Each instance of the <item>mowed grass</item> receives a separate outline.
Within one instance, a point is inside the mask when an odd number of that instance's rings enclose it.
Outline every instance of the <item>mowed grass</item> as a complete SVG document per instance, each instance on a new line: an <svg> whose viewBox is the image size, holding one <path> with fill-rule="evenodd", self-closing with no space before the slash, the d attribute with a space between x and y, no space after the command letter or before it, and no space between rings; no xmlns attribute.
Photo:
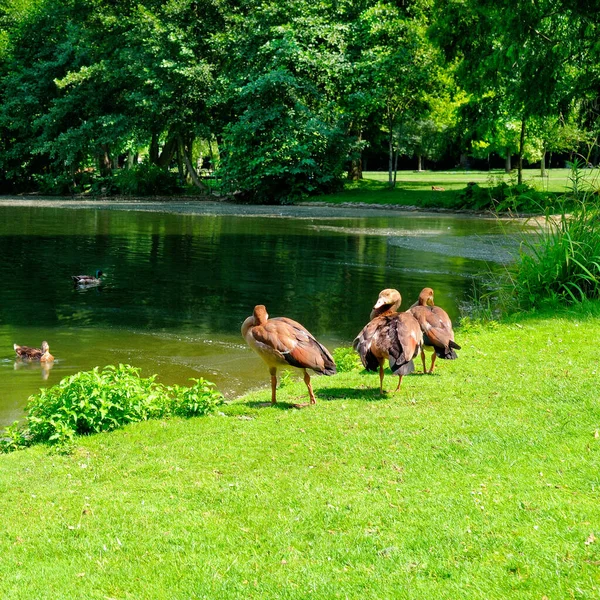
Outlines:
<svg viewBox="0 0 600 600"><path fill-rule="evenodd" d="M491 171L450 171L443 172L429 171L398 171L396 187L391 190L388 186L388 172L367 171L363 173L364 179L357 182L347 182L343 191L333 194L313 197L311 201L337 203L357 202L370 204L401 205L427 207L442 207L453 204L460 190L464 189L469 182L474 182L483 187L495 186L504 181L508 183L516 183L516 173L507 174L502 170ZM524 169L523 181L538 190L562 194L572 185L570 179L572 172L568 169L547 169L547 177L541 178L539 169ZM600 171L596 169L582 169L579 174L583 188L587 186L597 190L600 186ZM445 191L433 191L432 186L443 187Z"/></svg>
<svg viewBox="0 0 600 600"><path fill-rule="evenodd" d="M249 352L249 356L265 373L265 387L224 407L221 414L188 420L145 422L113 433L81 438L73 455L59 456L40 446L0 457L0 596L5 599L58 598L112 599L267 598L487 599L600 598L600 356L594 342L600 335L600 303L554 315L525 316L498 324L458 329L457 340L463 347L457 361L439 361L435 375L415 374L405 377L400 393L378 396L378 375L360 371L313 379L319 404L299 411L289 405L306 397L304 384L296 379L279 390L280 406L261 408L257 404L270 398L267 369ZM398 381L388 374L384 385L391 391Z"/></svg>

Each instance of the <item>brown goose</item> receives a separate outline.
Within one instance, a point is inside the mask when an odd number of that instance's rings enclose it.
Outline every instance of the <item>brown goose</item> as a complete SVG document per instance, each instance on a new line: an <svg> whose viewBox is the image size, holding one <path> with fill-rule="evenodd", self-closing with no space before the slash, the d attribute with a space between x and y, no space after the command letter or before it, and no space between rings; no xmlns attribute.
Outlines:
<svg viewBox="0 0 600 600"><path fill-rule="evenodd" d="M49 346L46 340L41 343L41 349L25 346L21 346L14 344L13 346L16 353L19 358L33 360L38 360L41 362L50 362L54 360L54 357L49 352Z"/></svg>
<svg viewBox="0 0 600 600"><path fill-rule="evenodd" d="M414 371L414 365L413 360L418 354L421 349L423 339L420 327L415 318L408 312L398 313L397 310L401 303L401 295L396 289L385 289L380 293L377 301L370 315L371 321L366 325L353 342L353 347L359 354L365 369L372 371L379 370L380 384L380 393L383 394L384 363L388 358L390 368L393 374L399 376L397 392L400 388L403 376Z"/></svg>
<svg viewBox="0 0 600 600"><path fill-rule="evenodd" d="M311 369L317 373L327 375L334 375L336 371L335 363L329 351L314 338L302 325L291 319L284 317L269 318L264 305L258 305L254 307L253 315L247 318L242 325L241 332L250 347L256 351L268 366L271 377L271 403L276 404L277 368L293 366L304 371L304 381L307 387L311 405L316 403L307 369ZM299 408L306 406L310 403L293 405Z"/></svg>
<svg viewBox="0 0 600 600"><path fill-rule="evenodd" d="M433 373L436 357L451 360L458 358L455 349L462 349L459 345L455 343L452 323L447 313L439 307L434 305L434 291L430 288L424 288L421 292L417 302L410 307L409 311L418 321L423 334L424 347L432 350L432 358L429 373ZM424 348L421 353L424 372L427 372Z"/></svg>

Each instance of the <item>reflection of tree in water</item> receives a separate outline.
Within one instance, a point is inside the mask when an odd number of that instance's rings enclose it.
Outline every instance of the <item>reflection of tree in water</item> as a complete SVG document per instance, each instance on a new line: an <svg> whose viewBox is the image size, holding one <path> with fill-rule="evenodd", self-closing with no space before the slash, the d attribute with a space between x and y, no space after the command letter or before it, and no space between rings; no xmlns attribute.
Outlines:
<svg viewBox="0 0 600 600"><path fill-rule="evenodd" d="M433 287L441 305L455 318L459 301L470 291L472 278L484 270L484 262L475 261L461 250L468 235L484 237L494 225L477 220L406 217L303 219L169 214L119 211L13 208L2 208L16 225L10 235L0 235L0 276L11 285L0 286L0 322L14 326L63 327L70 326L136 328L153 331L181 327L206 335L234 334L255 304L266 304L271 316L286 314L306 324L315 335L327 334L348 341L361 329L380 290L388 286L401 290L404 309L414 302L423 286ZM108 274L101 287L74 291L70 277L73 272L92 272L100 268ZM432 238L445 245L437 253L431 244ZM406 236L390 235L405 230Z"/></svg>

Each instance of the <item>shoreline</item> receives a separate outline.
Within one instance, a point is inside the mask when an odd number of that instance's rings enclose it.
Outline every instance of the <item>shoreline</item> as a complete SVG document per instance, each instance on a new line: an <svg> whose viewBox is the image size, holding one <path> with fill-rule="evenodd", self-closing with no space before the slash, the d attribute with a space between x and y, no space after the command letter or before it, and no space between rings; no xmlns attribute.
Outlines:
<svg viewBox="0 0 600 600"><path fill-rule="evenodd" d="M450 209L442 207L421 207L414 205L396 205L355 202L332 203L317 201L306 201L288 205L265 205L239 204L198 197L189 198L153 197L120 197L101 199L68 199L60 197L42 196L31 197L15 196L0 196L0 207L28 207L77 209L128 210L147 212L161 212L175 214L253 217L330 218L346 218L358 216L398 216L413 215L425 218L429 216L449 216L469 219L473 218L495 220L524 220L537 219L544 216L537 214L498 214L487 211L478 211L467 209Z"/></svg>

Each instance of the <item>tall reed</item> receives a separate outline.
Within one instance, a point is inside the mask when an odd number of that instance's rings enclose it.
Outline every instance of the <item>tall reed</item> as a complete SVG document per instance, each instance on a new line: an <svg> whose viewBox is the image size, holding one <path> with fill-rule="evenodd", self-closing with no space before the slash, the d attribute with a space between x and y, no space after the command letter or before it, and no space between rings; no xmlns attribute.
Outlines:
<svg viewBox="0 0 600 600"><path fill-rule="evenodd" d="M564 210L558 215L546 214L544 221L537 226L537 231L523 240L520 255L510 273L511 284L514 289L515 298L520 308L530 309L549 302L560 303L571 303L600 298L600 205L597 200L591 202L589 197L575 202L573 210L568 214Z"/></svg>

